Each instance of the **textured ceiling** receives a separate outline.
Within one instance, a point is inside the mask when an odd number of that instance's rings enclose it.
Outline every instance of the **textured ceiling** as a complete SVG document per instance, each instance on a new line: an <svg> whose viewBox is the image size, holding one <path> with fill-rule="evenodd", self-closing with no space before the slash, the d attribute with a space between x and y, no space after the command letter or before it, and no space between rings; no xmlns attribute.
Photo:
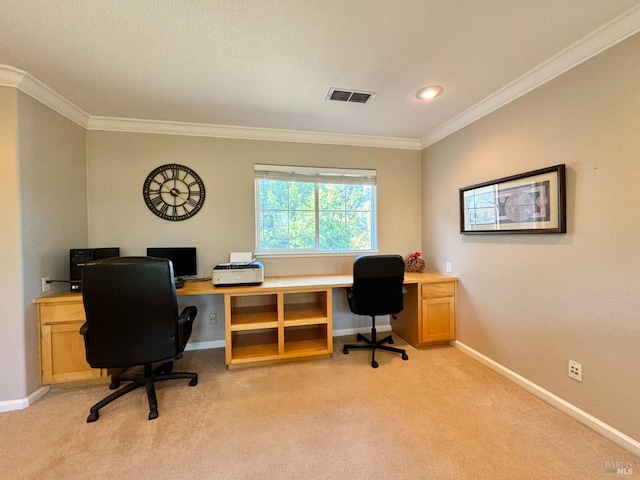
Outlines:
<svg viewBox="0 0 640 480"><path fill-rule="evenodd" d="M473 107L609 22L639 5L638 0L461 0L145 0L0 0L0 63L24 70L91 116L194 123L420 139ZM329 102L324 98L331 87L377 92L368 104ZM417 100L414 93L427 84L442 84L445 93L428 104Z"/></svg>

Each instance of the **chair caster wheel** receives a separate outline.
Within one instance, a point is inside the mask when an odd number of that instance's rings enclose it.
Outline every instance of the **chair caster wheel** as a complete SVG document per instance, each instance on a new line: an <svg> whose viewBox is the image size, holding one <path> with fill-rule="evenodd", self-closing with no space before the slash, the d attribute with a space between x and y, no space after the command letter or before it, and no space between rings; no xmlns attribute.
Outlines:
<svg viewBox="0 0 640 480"><path fill-rule="evenodd" d="M114 390L118 389L120 385L120 382L116 380L117 381L112 381L109 386L109 389Z"/></svg>
<svg viewBox="0 0 640 480"><path fill-rule="evenodd" d="M363 340L364 338L359 332L357 335L356 342L359 342Z"/></svg>
<svg viewBox="0 0 640 480"><path fill-rule="evenodd" d="M87 423L91 423L96 421L99 419L99 415L97 411L96 413L90 413L88 417L87 418Z"/></svg>
<svg viewBox="0 0 640 480"><path fill-rule="evenodd" d="M152 420L157 418L158 416L158 412L157 410L155 411L150 411L148 417L149 420Z"/></svg>
<svg viewBox="0 0 640 480"><path fill-rule="evenodd" d="M198 380L196 379L192 379L191 381L190 379L189 386L196 386L198 382Z"/></svg>
<svg viewBox="0 0 640 480"><path fill-rule="evenodd" d="M371 362L372 369L373 368L378 368L378 362L374 360L374 361Z"/></svg>
<svg viewBox="0 0 640 480"><path fill-rule="evenodd" d="M402 359L404 360L408 360L409 356L408 358L408 355L405 353L402 354Z"/></svg>
<svg viewBox="0 0 640 480"><path fill-rule="evenodd" d="M391 337L388 341L389 344L393 344L394 342L392 338Z"/></svg>
<svg viewBox="0 0 640 480"><path fill-rule="evenodd" d="M343 349L343 354L348 354L349 352L347 348L345 346Z"/></svg>

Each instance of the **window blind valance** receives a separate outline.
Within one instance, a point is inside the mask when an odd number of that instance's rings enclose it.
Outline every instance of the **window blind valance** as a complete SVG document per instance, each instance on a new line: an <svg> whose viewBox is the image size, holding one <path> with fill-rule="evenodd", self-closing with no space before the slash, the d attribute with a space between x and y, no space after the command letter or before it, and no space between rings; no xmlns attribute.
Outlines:
<svg viewBox="0 0 640 480"><path fill-rule="evenodd" d="M333 168L311 167L295 166L273 165L255 164L254 169L255 179L302 182L336 184L367 185L376 185L376 170L364 169L355 169Z"/></svg>

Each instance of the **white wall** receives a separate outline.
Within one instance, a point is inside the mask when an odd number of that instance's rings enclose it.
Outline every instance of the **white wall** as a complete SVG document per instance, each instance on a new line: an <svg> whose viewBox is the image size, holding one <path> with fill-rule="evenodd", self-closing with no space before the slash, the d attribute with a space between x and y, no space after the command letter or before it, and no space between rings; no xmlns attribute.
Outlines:
<svg viewBox="0 0 640 480"><path fill-rule="evenodd" d="M632 437L640 440L640 378L636 370L640 363L640 133L640 39L637 35L423 151L424 231L423 250L428 261L443 272L446 261L452 262L453 274L460 278L457 308L458 340ZM561 163L567 166L568 233L564 235L459 235L458 188ZM579 383L567 377L568 358L583 364L583 383Z"/></svg>
<svg viewBox="0 0 640 480"><path fill-rule="evenodd" d="M148 246L197 246L199 275L209 277L215 264L229 260L229 251L254 251L254 163L377 169L377 183L379 250L385 253L398 253L404 256L420 248L422 223L421 208L420 151L374 148L149 134L88 131L89 247L119 246L123 255L144 255ZM190 219L178 222L164 220L152 214L143 202L142 185L149 172L164 163L180 163L194 169L205 182L206 201L199 213ZM263 258L266 276L303 274L346 273L351 271L353 255L317 258ZM224 340L224 311L222 298L216 297L179 299L199 307L199 318L192 334L192 342ZM368 324L367 320L347 314L342 292L335 292L334 329L353 328ZM208 314L216 312L219 320L217 327L208 325Z"/></svg>

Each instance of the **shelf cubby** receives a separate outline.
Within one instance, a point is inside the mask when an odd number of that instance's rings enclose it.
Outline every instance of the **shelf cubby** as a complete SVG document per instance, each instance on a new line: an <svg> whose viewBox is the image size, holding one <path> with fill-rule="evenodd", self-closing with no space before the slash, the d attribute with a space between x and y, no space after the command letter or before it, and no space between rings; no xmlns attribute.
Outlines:
<svg viewBox="0 0 640 480"><path fill-rule="evenodd" d="M318 325L289 327L284 330L284 353L288 355L294 354L301 355L316 355L325 352L329 349L328 342L332 340L327 337L327 324L320 324Z"/></svg>
<svg viewBox="0 0 640 480"><path fill-rule="evenodd" d="M231 317L231 322L230 327L232 331L243 330L249 330L265 328L273 328L277 327L278 321L277 294L270 294L268 295L256 295L234 296L230 298L231 305L230 309Z"/></svg>
<svg viewBox="0 0 640 480"><path fill-rule="evenodd" d="M285 326L306 325L310 325L322 323L327 323L330 315L328 307L328 296L331 292L322 291L317 292L297 292L284 294L284 318Z"/></svg>
<svg viewBox="0 0 640 480"><path fill-rule="evenodd" d="M276 357L278 354L278 330L275 328L259 329L248 331L238 331L232 332L231 337L232 340L231 353L232 360L237 361L269 357Z"/></svg>
<svg viewBox="0 0 640 480"><path fill-rule="evenodd" d="M331 317L331 289L309 290L279 290L275 289L267 292L247 294L243 293L225 295L225 312L227 348L226 362L229 367L240 366L248 366L253 363L275 363L295 360L299 358L326 357L332 352Z"/></svg>

